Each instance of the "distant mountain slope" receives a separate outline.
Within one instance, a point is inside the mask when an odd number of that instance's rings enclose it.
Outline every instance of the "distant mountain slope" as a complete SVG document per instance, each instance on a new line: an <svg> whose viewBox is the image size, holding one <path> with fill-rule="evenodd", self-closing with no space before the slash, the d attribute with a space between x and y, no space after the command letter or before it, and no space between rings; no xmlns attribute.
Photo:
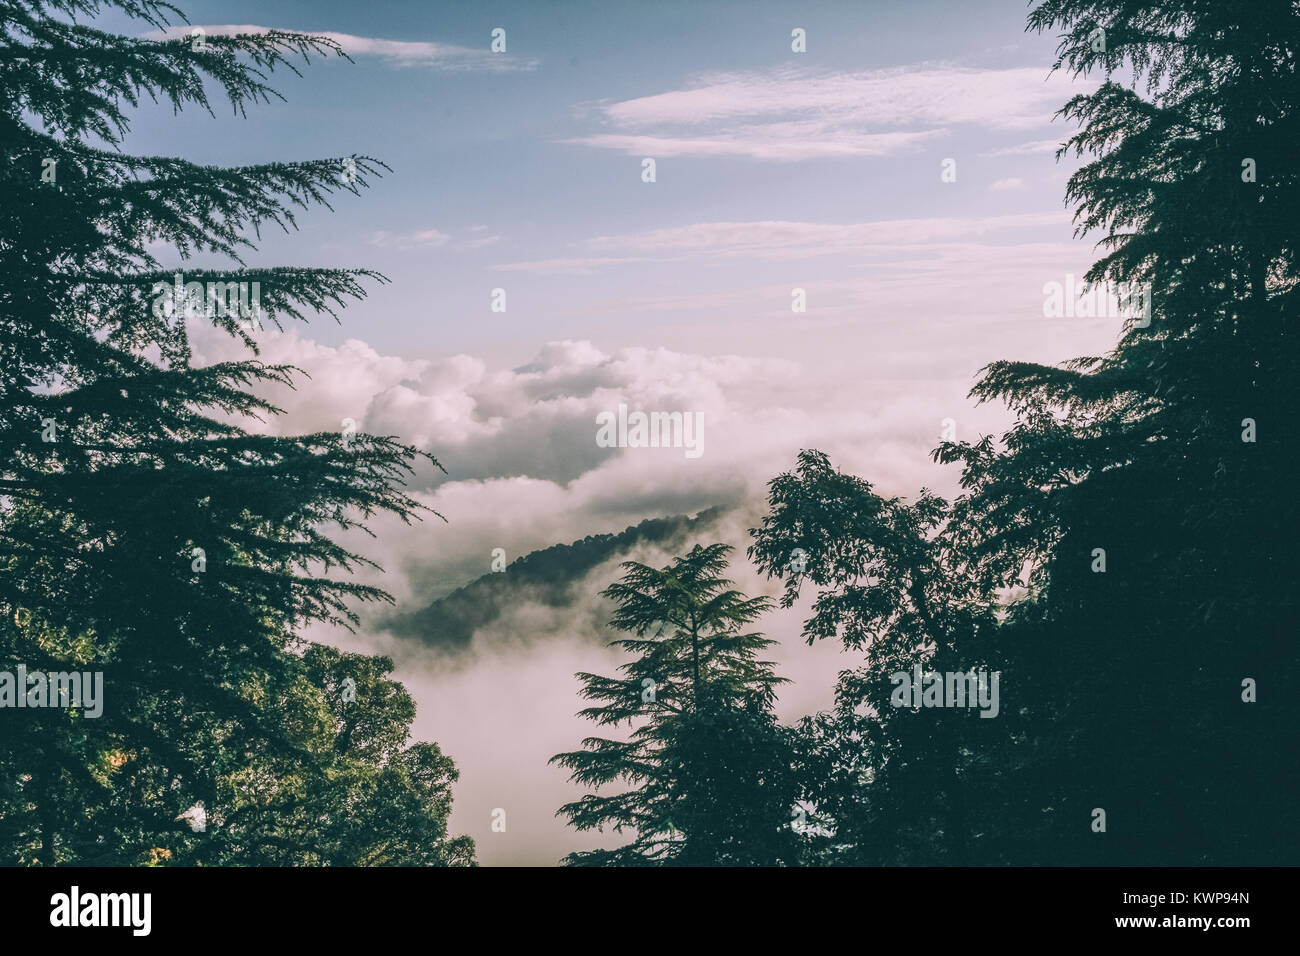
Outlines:
<svg viewBox="0 0 1300 956"><path fill-rule="evenodd" d="M453 653L468 646L476 630L492 623L504 609L528 600L559 608L573 604L572 586L583 579L592 569L614 557L630 553L638 544L651 543L674 551L692 535L703 531L727 511L715 506L693 517L681 516L648 519L617 534L592 535L567 545L559 544L527 554L513 561L504 572L488 573L419 610L387 619L382 626L395 635L418 640Z"/></svg>

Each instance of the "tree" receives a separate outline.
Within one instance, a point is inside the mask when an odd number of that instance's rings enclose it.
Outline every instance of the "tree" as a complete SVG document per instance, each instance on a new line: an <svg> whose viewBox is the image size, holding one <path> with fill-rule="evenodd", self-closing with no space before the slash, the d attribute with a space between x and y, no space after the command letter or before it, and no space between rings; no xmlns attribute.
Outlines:
<svg viewBox="0 0 1300 956"><path fill-rule="evenodd" d="M806 640L839 639L846 650L864 653L864 666L840 673L834 710L802 721L799 750L803 798L814 806L818 828L830 834L822 850L827 863L873 864L986 862L996 852L996 819L979 809L1000 786L1003 771L989 756L1007 736L1015 717L1000 708L996 719L979 719L972 700L966 709L896 706L897 674L930 673L985 674L986 695L993 693L992 672L1006 670L996 642L996 598L969 575L963 530L945 500L923 490L914 502L878 496L867 481L835 470L823 452L802 451L796 469L770 481L768 508L747 552L761 572L785 580L781 606L793 607L806 583L816 587L816 598L803 632Z"/></svg>
<svg viewBox="0 0 1300 956"><path fill-rule="evenodd" d="M1297 610L1297 502L1290 493L1300 456L1289 435L1297 371L1295 227L1299 173L1291 160L1300 120L1300 11L1284 0L1238 5L1195 0L1045 0L1029 16L1030 29L1060 31L1058 69L1106 74L1097 91L1074 97L1060 112L1081 127L1062 150L1091 158L1068 181L1079 234L1095 234L1104 253L1087 274L1089 281L1149 288L1149 308L1130 322L1112 352L1052 367L1011 361L989 365L973 393L980 401L1005 401L1019 419L1000 439L941 446L937 460L963 463L962 521L974 530L972 561L982 578L1029 586L1035 599L1015 608L1008 635L1025 665L1024 683L1038 729L1035 770L1026 780L1057 862L1195 864L1295 863L1300 819L1292 795L1300 782L1293 749L1300 723L1290 690L1298 676L1293 644ZM1088 826L1097 808L1108 813L1105 833ZM1127 69L1131 86L1113 79Z"/></svg>
<svg viewBox="0 0 1300 956"><path fill-rule="evenodd" d="M777 725L771 710L777 685L785 682L758 654L775 642L744 629L771 605L767 598L747 598L724 577L729 546L715 544L696 547L661 570L627 561L623 578L601 593L617 603L609 626L633 635L610 643L634 655L615 678L581 672L583 698L601 703L580 713L600 726L636 725L627 740L587 737L582 750L557 755L550 761L570 769L574 783L598 788L623 780L635 788L618 794L588 794L560 810L579 831L611 826L615 832L636 831L631 842L616 849L573 853L565 861L576 865L772 865L797 863L802 839L792 826L797 819L788 732Z"/></svg>
<svg viewBox="0 0 1300 956"><path fill-rule="evenodd" d="M324 772L306 772L300 763L257 758L235 762L219 781L220 806L229 808L214 820L229 844L225 852L229 860L272 865L473 865L474 843L467 837L450 837L445 824L451 809L451 787L459 774L435 743L407 743L416 706L402 686L386 677L394 665L386 658L344 653L314 644L304 652L301 694L290 699L298 714L285 716L311 728L308 747Z"/></svg>
<svg viewBox="0 0 1300 956"><path fill-rule="evenodd" d="M263 862L274 859L425 862L442 851L418 845L415 829L459 863L468 855L464 844L445 844L446 784L455 772L434 748L324 748L323 672L298 635L309 622L356 623L350 602L391 600L385 592L346 579L368 560L331 540L326 527L358 528L381 511L412 521L422 509L401 487L418 451L392 438L360 434L277 437L249 433L249 420L281 411L255 394L263 383L292 384L297 370L249 359L199 367L192 362L187 322L211 322L257 351L256 327L339 307L383 276L368 270L244 267L263 226L293 227L294 213L341 191L356 194L383 165L364 156L222 169L170 157L133 156L123 151L131 107L143 96L211 110L206 83L223 92L236 111L276 95L265 80L294 55L344 55L334 40L289 33L150 40L113 35L76 21L112 8L161 30L179 10L151 0L3 0L0 4L0 150L5 201L0 211L0 541L0 666L105 672L104 713L96 719L73 707L0 712L0 855L14 863ZM381 792L402 793L405 833L389 847L276 851L274 826L241 822L236 833L214 824L197 834L181 817L200 804L211 821L247 819L267 796L292 793L339 825L358 805L379 820ZM180 294L154 254L158 244L174 247L184 260L203 255L236 268L188 270ZM410 723L409 707L371 715L393 736ZM358 787L371 788L368 802L348 804ZM251 308L240 282L261 290ZM359 695L359 711L379 706Z"/></svg>

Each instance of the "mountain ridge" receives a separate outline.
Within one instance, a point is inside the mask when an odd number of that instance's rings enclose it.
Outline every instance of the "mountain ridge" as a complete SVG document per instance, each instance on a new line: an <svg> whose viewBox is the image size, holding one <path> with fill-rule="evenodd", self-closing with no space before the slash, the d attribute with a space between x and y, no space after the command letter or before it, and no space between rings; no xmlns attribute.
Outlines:
<svg viewBox="0 0 1300 956"><path fill-rule="evenodd" d="M390 615L381 626L395 636L414 640L455 654L468 648L475 631L496 621L507 606L526 600L557 608L573 605L575 597L571 588L598 565L641 544L657 544L673 550L690 535L708 527L732 509L728 506L714 506L695 514L648 518L619 532L590 535L567 544L558 543L516 558L503 572L489 572L412 612Z"/></svg>

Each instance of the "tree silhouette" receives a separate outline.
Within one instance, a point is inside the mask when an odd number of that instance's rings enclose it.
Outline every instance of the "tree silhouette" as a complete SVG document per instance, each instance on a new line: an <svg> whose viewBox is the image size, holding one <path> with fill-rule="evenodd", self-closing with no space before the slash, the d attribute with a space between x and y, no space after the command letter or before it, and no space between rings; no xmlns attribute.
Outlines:
<svg viewBox="0 0 1300 956"><path fill-rule="evenodd" d="M1025 749L1036 754L1024 784L1035 800L1024 821L1060 863L1295 863L1298 827L1294 746L1300 722L1288 691L1297 676L1293 637L1297 613L1297 504L1283 489L1293 484L1300 458L1288 432L1296 373L1296 218L1297 54L1300 18L1293 4L1047 0L1031 11L1030 29L1060 31L1058 69L1106 74L1097 91L1072 98L1061 113L1081 126L1063 150L1092 158L1070 178L1067 192L1080 234L1096 234L1103 254L1087 274L1089 281L1150 287L1150 312L1132 317L1113 352L1053 367L1009 361L989 365L973 393L980 401L1006 401L1019 420L998 440L947 444L936 451L937 460L962 462L965 494L956 506L972 533L972 560L981 578L1005 585L1028 582L1035 599L1014 608L1005 639L1024 666L1022 687L1037 731ZM1107 810L1107 832L1094 832L1086 823L1095 808ZM1258 701L1246 701L1248 679L1259 682ZM1133 78L1127 87L1111 75L1123 69Z"/></svg>
<svg viewBox="0 0 1300 956"><path fill-rule="evenodd" d="M334 40L285 32L156 40L113 35L76 21L112 8L161 30L180 13L173 6L148 0L5 0L0 5L0 149L5 200L0 214L0 550L0 668L104 670L106 709L98 720L68 709L0 711L0 858L15 862L316 862L346 858L356 862L465 861L465 844L439 849L445 839L445 786L455 772L435 748L368 745L366 732L332 745L319 656L303 655L299 631L309 622L355 623L348 601L390 600L384 591L349 581L346 573L370 562L330 539L324 528L355 529L380 512L411 520L421 509L401 488L417 451L390 437L330 434L284 437L252 434L243 425L280 411L254 394L260 384L293 382L296 369L250 359L197 367L192 361L186 312L242 340L256 355L255 327L339 307L381 276L367 270L245 267L244 258L265 226L294 227L294 212L364 186L383 166L364 156L222 169L178 158L129 155L121 149L130 128L129 111L142 97L210 110L208 88L220 90L237 112L277 95L265 81L294 56L344 55ZM385 794L401 800L403 819L389 842L291 836L287 805L309 806L321 830L365 829L393 816ZM230 260L235 268L185 271L202 291L168 294L173 278L154 255L159 246ZM411 708L375 709L401 690L377 677L354 704L391 737L404 736ZM251 310L231 283L260 283L260 310ZM199 833L179 818L201 803L209 824Z"/></svg>
<svg viewBox="0 0 1300 956"><path fill-rule="evenodd" d="M767 598L746 598L724 576L730 547L717 544L696 547L662 569L626 561L624 578L601 593L618 604L609 626L633 635L611 643L635 656L612 678L582 672L583 698L602 703L580 713L600 726L634 725L629 739L585 738L582 750L557 755L550 761L570 769L574 783L599 788L621 780L636 787L618 794L588 794L560 809L579 831L609 826L616 832L635 830L633 841L616 849L572 853L565 862L578 865L772 865L797 863L803 838L792 825L798 821L788 733L777 725L771 711L776 686L784 682L758 654L775 642L744 629L771 605Z"/></svg>
<svg viewBox="0 0 1300 956"><path fill-rule="evenodd" d="M987 856L992 838L990 821L975 822L978 806L1000 798L997 772L990 767L985 752L1006 732L1007 718L972 720L974 712L893 706L891 675L922 665L923 672L997 671L995 596L969 575L963 529L951 520L949 503L924 490L913 503L877 495L867 481L835 470L823 452L803 451L795 470L769 482L769 508L747 552L760 571L785 580L781 605L793 607L806 583L817 591L803 634L809 643L827 638L840 640L846 650L864 652L864 666L840 673L834 710L802 721L799 751L803 798L815 807L818 827L829 834L820 849L822 860L833 863L973 863Z"/></svg>

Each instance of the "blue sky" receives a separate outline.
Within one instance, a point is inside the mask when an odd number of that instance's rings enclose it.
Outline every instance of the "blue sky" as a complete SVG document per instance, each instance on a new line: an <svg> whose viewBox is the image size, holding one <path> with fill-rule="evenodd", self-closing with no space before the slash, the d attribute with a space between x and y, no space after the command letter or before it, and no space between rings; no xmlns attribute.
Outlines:
<svg viewBox="0 0 1300 956"><path fill-rule="evenodd" d="M192 3L188 19L214 32L240 25L333 33L353 54L274 79L285 100L254 108L246 119L143 108L125 148L223 165L368 153L394 168L368 192L301 215L299 232L269 236L250 263L376 267L393 280L331 322L257 335L264 359L296 365L312 375L295 390L269 390L286 415L253 428L288 433L338 429L345 418L435 452L449 474L419 473L410 490L449 523L375 522L376 538L348 541L386 569L362 577L395 593L401 610L413 610L486 572L496 547L508 558L660 516L726 505L735 511L716 535L743 550L769 481L811 446L889 494L912 495L925 485L952 494L958 476L928 458L947 420L962 440L1000 429L1006 412L966 398L981 366L1001 358L1056 361L1107 350L1121 326L1114 317L1045 317L1043 285L1083 273L1093 258L1090 242L1075 240L1062 196L1071 166L1052 157L1070 129L1050 117L1082 84L1050 73L1054 39L1024 34L1020 2L718 3ZM454 666L388 634L370 617L357 635L317 631L313 639L392 656L419 706L415 733L441 743L462 769L451 826L476 838L484 863L547 863L602 838L574 835L553 813L577 793L546 759L583 738L574 671L613 671L598 592L619 574L611 563L579 584L580 606L568 612L526 603L480 634ZM828 645L803 646L799 607L768 616L762 628L780 642L781 719L791 720L830 704L836 671L858 663ZM621 405L703 415L703 455L686 459L679 449L600 448L596 421ZM237 343L197 326L191 332L200 362L245 357ZM774 587L740 559L732 571L742 591L771 594ZM490 831L494 809L509 810L509 833ZM491 289L506 288L507 312L490 312ZM489 52L493 28L506 29L507 53ZM807 53L791 52L793 28L806 30ZM656 182L641 181L644 157L656 159ZM791 311L793 289L805 290L807 312ZM956 181L941 180L943 160L956 161Z"/></svg>
<svg viewBox="0 0 1300 956"><path fill-rule="evenodd" d="M318 322L311 335L330 344L358 334L377 349L409 355L467 351L509 364L527 361L538 343L552 338L596 338L611 346L648 341L722 352L737 335L751 334L758 299L715 300L775 280L808 287L862 274L853 256L800 256L786 269L733 251L720 261L681 261L669 247L648 254L593 240L698 224L764 221L839 224L1059 211L1062 175L1047 149L994 156L995 151L1065 136L1063 123L1024 125L1021 115L1049 113L1061 101L1048 77L1052 40L1022 32L1024 7L1007 1L961 3L349 4L335 3L195 3L184 6L191 23L209 26L240 24L346 34L356 62L318 61L300 79L285 71L273 81L287 100L254 108L246 119L145 109L129 146L224 165L366 152L395 169L360 198L340 197L334 215L319 209L300 216L301 231L291 237L267 236L260 261L374 266L395 280L347 313L343 330ZM772 159L743 153L658 155L657 183L642 183L640 159L657 150L595 145L599 136L707 138L716 125L762 136L761 123L827 117L833 135L908 133L918 141L881 153ZM928 119L874 122L840 99L874 86L877 101L906 107L927 92L863 74L893 70L930 77L935 91L985 102L997 125L966 103L940 104ZM775 102L767 113L690 123L691 103L662 101L683 90L717 87L720 73L742 101L750 90ZM612 263L580 273L516 268L518 263L627 258L646 260ZM655 121L620 126L607 110L638 101ZM667 310L619 309L629 299L694 294ZM780 355L790 344L770 333L753 336L759 351ZM803 84L806 93L788 110L772 87ZM948 156L958 160L957 182L940 184L939 163ZM507 289L508 313L488 312L490 289ZM507 54L489 54L490 31L507 30ZM806 29L808 53L790 52L792 28ZM998 229L989 242L1008 242L1031 235L1028 230ZM847 300L810 292L812 323L820 306ZM1035 231L1051 241L1068 240L1068 225ZM991 183L1012 180L1017 187L990 193ZM366 40L397 44L386 55Z"/></svg>

